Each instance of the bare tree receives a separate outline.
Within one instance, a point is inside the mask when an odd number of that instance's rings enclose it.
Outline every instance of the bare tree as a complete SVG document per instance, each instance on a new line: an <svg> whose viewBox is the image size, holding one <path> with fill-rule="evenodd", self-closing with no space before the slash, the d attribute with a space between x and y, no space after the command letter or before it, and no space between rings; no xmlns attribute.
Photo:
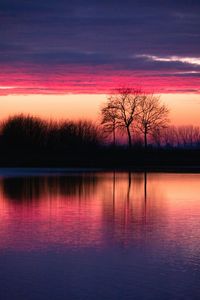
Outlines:
<svg viewBox="0 0 200 300"><path fill-rule="evenodd" d="M166 105L165 105L160 102L160 98L154 95L155 94L151 94L149 95L142 95L139 103L139 107L140 111L137 118L137 124L138 128L144 135L144 143L145 149L147 146L147 137L150 133L152 134L157 131L157 132L166 127L166 126L169 121L168 117L169 113L169 110Z"/></svg>
<svg viewBox="0 0 200 300"><path fill-rule="evenodd" d="M115 140L115 133L116 127L126 132L128 141L129 149L132 145L131 130L131 126L133 122L136 118L138 111L139 104L141 97L141 91L136 89L128 88L123 87L115 90L113 94L109 96L107 102L104 107L101 111L102 115L103 124L105 124L105 128L109 125L112 130L114 136L113 137Z"/></svg>
<svg viewBox="0 0 200 300"><path fill-rule="evenodd" d="M195 147L199 145L200 141L200 127L191 125L188 125L184 126L177 126L179 127L174 126L170 126L168 127L163 131L162 138L163 145L167 146L176 147Z"/></svg>
<svg viewBox="0 0 200 300"><path fill-rule="evenodd" d="M174 126L169 126L162 131L162 135L161 140L163 145L172 147L177 146L178 146L179 142L179 139L177 135L177 128Z"/></svg>
<svg viewBox="0 0 200 300"><path fill-rule="evenodd" d="M185 147L190 147L196 145L200 139L200 132L199 127L195 127L191 125L187 125L189 126L181 126L176 128L177 132L178 142L179 140L179 145L181 145Z"/></svg>
<svg viewBox="0 0 200 300"><path fill-rule="evenodd" d="M116 141L116 130L119 124L118 123L117 116L117 112L115 107L113 107L112 103L109 98L108 101L108 102L104 104L102 108L101 109L101 123L103 126L104 132L107 136L108 135L112 134L113 138L113 144L115 147Z"/></svg>

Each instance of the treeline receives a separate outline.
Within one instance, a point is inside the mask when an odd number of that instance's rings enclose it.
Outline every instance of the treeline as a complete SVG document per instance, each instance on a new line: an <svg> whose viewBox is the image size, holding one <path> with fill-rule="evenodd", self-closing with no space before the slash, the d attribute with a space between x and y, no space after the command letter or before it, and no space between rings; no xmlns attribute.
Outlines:
<svg viewBox="0 0 200 300"><path fill-rule="evenodd" d="M127 140L123 140L123 135L118 135L119 142L114 145L112 139L105 138L105 133L101 124L98 125L90 121L78 120L80 121L73 121L69 120L60 122L43 120L37 117L31 116L18 115L9 118L1 123L0 128L0 166L18 166L26 166L49 167L53 166L64 167L127 167L137 166L140 167L170 165L200 165L200 127L186 126L178 127L170 126L158 131L152 131L149 137L149 143L146 149L140 132L135 131L132 135L132 147L130 148Z"/></svg>
<svg viewBox="0 0 200 300"><path fill-rule="evenodd" d="M37 117L29 116L19 115L11 117L2 123L0 133L1 131L1 147L7 150L11 149L17 151L29 151L38 150L59 151L74 150L79 148L84 149L92 149L99 145L100 140L97 128L92 122L80 120L81 121L68 121L58 122L52 121L48 122Z"/></svg>
<svg viewBox="0 0 200 300"><path fill-rule="evenodd" d="M156 133L155 133L153 142L158 145L161 145L165 147L183 148L187 149L188 148L200 148L200 127L198 126L194 126L191 125L187 126L177 126L179 127L173 126L169 126L164 130L156 136Z"/></svg>
<svg viewBox="0 0 200 300"><path fill-rule="evenodd" d="M39 165L46 162L47 164L53 162L54 160L60 164L64 161L71 161L73 165L73 160L81 160L83 156L92 156L99 147L101 143L100 134L96 125L92 122L83 120L77 121L73 121L69 120L60 122L43 120L37 117L31 116L18 115L9 118L1 123L0 130L0 161L1 165L14 164L18 165L22 162L23 165L36 163Z"/></svg>
<svg viewBox="0 0 200 300"><path fill-rule="evenodd" d="M90 151L102 147L113 146L113 141L106 135L102 126L86 120L73 121L69 120L57 122L55 121L47 121L34 116L16 115L7 119L0 124L0 138L1 150L19 152L48 151L56 152L81 151ZM189 126L169 126L161 130L153 130L149 136L149 147L193 148L200 147L200 127L191 125ZM145 146L140 131L134 130L132 137L133 148L141 147ZM126 147L126 140L122 132L118 132L118 143L116 143L115 147Z"/></svg>

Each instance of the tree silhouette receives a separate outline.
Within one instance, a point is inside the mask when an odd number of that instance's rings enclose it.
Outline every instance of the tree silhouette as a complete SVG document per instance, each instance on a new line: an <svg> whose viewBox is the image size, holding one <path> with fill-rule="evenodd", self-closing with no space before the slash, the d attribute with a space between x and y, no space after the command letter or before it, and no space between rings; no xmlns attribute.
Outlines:
<svg viewBox="0 0 200 300"><path fill-rule="evenodd" d="M119 124L118 120L117 119L117 111L115 107L113 107L112 100L111 102L109 98L108 101L108 102L103 105L101 109L101 125L103 125L103 130L106 135L106 136L112 134L113 140L113 144L115 147L116 141L116 130Z"/></svg>
<svg viewBox="0 0 200 300"><path fill-rule="evenodd" d="M162 135L162 141L163 145L173 147L182 147L186 148L197 147L200 143L200 129L198 126L188 125L186 126L177 126L179 127L171 126L167 127L164 131Z"/></svg>
<svg viewBox="0 0 200 300"><path fill-rule="evenodd" d="M31 116L25 116L22 114L11 117L1 125L1 135L4 143L8 148L17 150L18 149L22 150L35 151L36 147L38 149L44 146L46 142L47 129L47 125L45 121L44 121L39 118Z"/></svg>
<svg viewBox="0 0 200 300"><path fill-rule="evenodd" d="M164 128L165 128L169 121L168 117L169 113L169 110L166 105L165 105L160 102L160 98L152 94L148 95L142 95L140 99L139 105L139 109L140 111L137 117L137 126L139 129L144 135L144 143L145 149L147 146L147 137L149 133L153 134L154 131L158 132L159 129L159 131Z"/></svg>
<svg viewBox="0 0 200 300"><path fill-rule="evenodd" d="M105 126L104 128L105 130L109 129L113 134L113 139L115 142L115 133L116 127L126 132L128 141L129 148L133 147L132 146L131 130L131 126L133 122L136 118L138 111L139 104L141 97L141 91L136 89L128 88L122 88L116 89L112 95L108 97L107 103L106 103L101 111L102 117L102 122Z"/></svg>

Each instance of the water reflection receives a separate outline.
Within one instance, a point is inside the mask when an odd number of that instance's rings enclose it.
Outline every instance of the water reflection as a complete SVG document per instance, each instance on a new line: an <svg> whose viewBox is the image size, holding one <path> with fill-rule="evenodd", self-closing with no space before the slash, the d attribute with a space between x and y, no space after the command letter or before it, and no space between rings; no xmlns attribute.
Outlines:
<svg viewBox="0 0 200 300"><path fill-rule="evenodd" d="M48 193L53 196L58 195L84 197L88 196L94 192L97 182L97 177L90 174L78 174L80 175L66 176L68 177L63 176L53 177L54 176L44 177L37 177L33 176L23 177L10 177L1 179L1 183L3 194L6 199L21 202L31 201L35 200L39 200L43 197L46 197Z"/></svg>
<svg viewBox="0 0 200 300"><path fill-rule="evenodd" d="M185 250L198 252L200 248L199 236L200 232L200 199L199 192L200 174L169 174L125 173L112 172L110 173L97 173L75 174L64 176L29 177L1 178L0 183L0 249L9 249L28 250L52 248L60 249L83 247L111 247L117 245L121 247L127 247L131 245L145 245L149 247L160 247L164 245L173 245L173 251L180 247Z"/></svg>

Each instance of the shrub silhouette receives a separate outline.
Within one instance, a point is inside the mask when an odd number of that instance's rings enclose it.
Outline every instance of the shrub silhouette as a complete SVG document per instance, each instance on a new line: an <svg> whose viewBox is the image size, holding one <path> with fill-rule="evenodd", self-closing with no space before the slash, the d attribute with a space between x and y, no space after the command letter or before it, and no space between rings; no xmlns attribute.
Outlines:
<svg viewBox="0 0 200 300"><path fill-rule="evenodd" d="M58 123L56 122L48 122L32 116L16 115L18 116L11 117L2 124L1 129L1 140L4 150L20 152L27 152L36 154L42 151L48 152L49 154L53 153L71 151L79 152L83 150L92 150L100 144L99 134L96 126L91 121L67 121Z"/></svg>
<svg viewBox="0 0 200 300"><path fill-rule="evenodd" d="M47 148L62 151L68 151L74 150L78 151L86 149L91 149L98 146L100 144L100 140L97 128L92 122L88 121L64 121L66 122L55 123L51 123L48 128L47 135Z"/></svg>
<svg viewBox="0 0 200 300"><path fill-rule="evenodd" d="M30 116L18 115L19 116L10 117L7 121L3 122L1 130L1 134L4 147L8 149L18 150L23 151L33 151L37 149L41 149L45 144L47 133L47 124L39 118Z"/></svg>

